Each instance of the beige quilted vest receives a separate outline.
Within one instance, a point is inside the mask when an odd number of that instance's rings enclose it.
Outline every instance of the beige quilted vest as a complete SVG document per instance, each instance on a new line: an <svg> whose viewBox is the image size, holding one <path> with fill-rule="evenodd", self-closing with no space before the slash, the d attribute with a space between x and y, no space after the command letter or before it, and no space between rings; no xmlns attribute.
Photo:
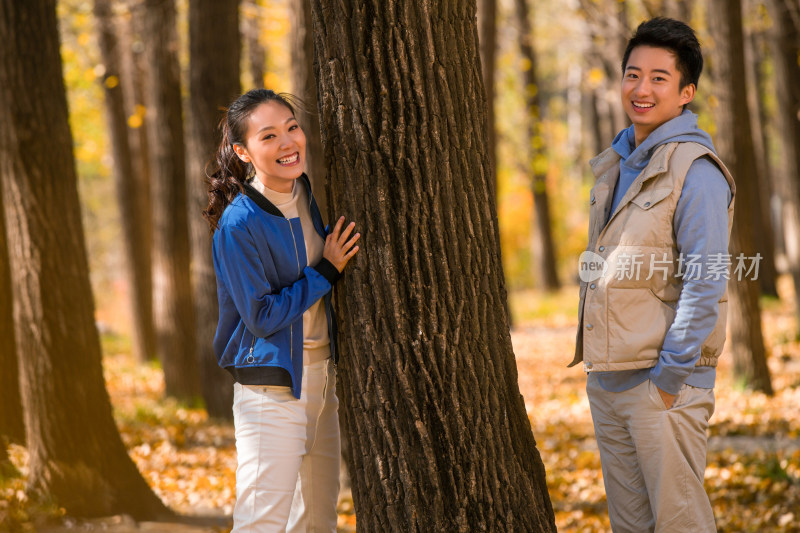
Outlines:
<svg viewBox="0 0 800 533"><path fill-rule="evenodd" d="M714 153L698 143L666 143L656 148L647 166L631 185L608 222L604 225L619 175L619 156L611 147L589 162L597 180L590 197L589 243L586 249L601 256L609 264L606 273L594 281L580 283L579 321L575 356L569 367L583 361L585 371L609 371L649 368L656 365L664 338L674 319L676 306L682 287L682 278L675 275L680 268L673 228L673 217L688 169L695 159L708 156L720 167L734 195L735 184L728 170ZM697 366L715 366L724 343L727 312L727 289L719 304L719 316L714 330L703 344ZM728 229L730 234L734 207L733 199L728 209Z"/></svg>

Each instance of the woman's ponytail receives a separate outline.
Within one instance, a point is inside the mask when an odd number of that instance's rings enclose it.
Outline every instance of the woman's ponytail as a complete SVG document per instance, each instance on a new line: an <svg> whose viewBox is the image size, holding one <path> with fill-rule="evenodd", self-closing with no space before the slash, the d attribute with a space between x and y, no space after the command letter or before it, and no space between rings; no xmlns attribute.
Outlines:
<svg viewBox="0 0 800 533"><path fill-rule="evenodd" d="M216 230L218 222L228 204L243 190L243 185L248 178L250 171L250 165L243 162L234 151L230 130L226 117L221 121L222 135L222 140L213 161L209 163L211 172L206 171L208 188L208 206L203 212L203 216L208 220L211 233Z"/></svg>

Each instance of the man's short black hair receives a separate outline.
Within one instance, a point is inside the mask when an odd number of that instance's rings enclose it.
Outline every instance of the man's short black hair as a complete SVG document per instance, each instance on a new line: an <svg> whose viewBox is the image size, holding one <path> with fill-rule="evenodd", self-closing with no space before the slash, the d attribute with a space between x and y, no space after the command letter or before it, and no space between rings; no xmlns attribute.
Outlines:
<svg viewBox="0 0 800 533"><path fill-rule="evenodd" d="M703 66L703 59L699 43L695 34L691 27L680 21L663 17L656 17L640 24L635 33L628 42L622 61L622 69L624 73L630 55L633 49L639 46L646 46L667 49L674 53L676 57L676 67L681 74L680 89L691 83L697 86Z"/></svg>

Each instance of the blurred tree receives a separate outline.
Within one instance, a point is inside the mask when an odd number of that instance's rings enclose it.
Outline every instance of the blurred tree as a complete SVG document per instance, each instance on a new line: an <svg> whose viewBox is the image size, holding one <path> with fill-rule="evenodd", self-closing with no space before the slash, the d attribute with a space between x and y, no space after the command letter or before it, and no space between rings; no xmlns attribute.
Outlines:
<svg viewBox="0 0 800 533"><path fill-rule="evenodd" d="M72 515L87 516L128 514L140 520L172 515L149 488L126 451L114 421L102 371L100 343L96 327L78 195L73 148L60 60L55 0L32 2L4 0L0 3L0 107L5 113L0 125L0 185L3 191L10 255L9 259L15 307L14 325L21 372L20 387L25 416L29 458L28 493L46 501L54 501Z"/></svg>
<svg viewBox="0 0 800 533"><path fill-rule="evenodd" d="M591 69L589 78L594 78L592 85L594 92L592 99L594 106L593 115L597 130L596 134L602 138L594 144L602 149L610 144L618 132L628 126L629 122L620 103L618 85L621 78L621 62L627 40L631 32L627 20L627 4L625 0L579 0L579 12L586 22L590 42L587 57Z"/></svg>
<svg viewBox="0 0 800 533"><path fill-rule="evenodd" d="M556 258L547 188L547 157L545 153L541 114L542 106L541 92L537 75L538 62L535 51L533 33L529 11L528 0L515 0L515 10L520 26L520 49L525 65L522 74L527 120L527 162L526 169L531 178L531 186L534 203L534 216L532 246L532 253L535 266L537 283L545 290L554 291L560 288L556 264Z"/></svg>
<svg viewBox="0 0 800 533"><path fill-rule="evenodd" d="M730 345L734 360L734 374L750 388L769 394L773 393L762 332L758 281L744 271L740 277L737 272L738 256L744 257L743 266L751 266L758 251L756 247L758 240L754 230L758 227L757 175L753 155L753 139L751 135L745 72L741 0L709 0L707 21L713 41L710 47L715 95L719 103L715 110L715 120L718 132L714 142L720 157L730 168L737 185L735 216L732 233L733 272L729 284L728 329L730 333Z"/></svg>
<svg viewBox="0 0 800 533"><path fill-rule="evenodd" d="M25 431L22 408L20 400L19 376L14 327L11 273L9 267L9 253L6 235L2 188L0 185L0 370L0 464L8 442L24 443Z"/></svg>
<svg viewBox="0 0 800 533"><path fill-rule="evenodd" d="M141 196L148 191L140 188L139 178L134 174L134 163L129 135L136 135L135 130L129 129L124 103L121 67L121 57L122 49L118 40L111 0L95 0L94 11L97 25L98 41L104 68L104 73L101 79L105 94L106 114L114 162L113 170L123 236L126 273L129 286L132 324L132 342L134 356L142 362L155 356L155 334L152 311L152 296L151 292L149 240L145 232L149 226L144 223L145 214L141 208Z"/></svg>
<svg viewBox="0 0 800 533"><path fill-rule="evenodd" d="M350 9L335 0L312 0L315 48L321 103L322 138L328 166L330 212L353 217L363 235L362 247L335 293L340 329L342 411L353 462L353 495L360 528L366 531L443 532L468 531L555 531L554 517L545 482L545 473L519 389L504 303L505 293L491 165L487 151L486 106L478 53L475 0L434 0L414 9L381 0L368 0Z"/></svg>
<svg viewBox="0 0 800 533"><path fill-rule="evenodd" d="M211 253L211 242L207 221L200 215L208 202L205 166L213 157L222 137L218 125L223 116L223 110L240 94L240 57L241 39L239 31L239 0L195 0L189 3L190 81L188 153L187 162L190 204L189 217L192 240L192 278L195 306L199 364L203 395L209 415L219 418L232 419L233 380L228 372L219 367L213 349L213 341L218 319L216 282Z"/></svg>
<svg viewBox="0 0 800 533"><path fill-rule="evenodd" d="M496 87L495 89L497 38L497 0L478 0L478 24L480 53L484 86L487 102L487 116L488 148L491 164L491 178L494 182L496 189L497 171L497 135L495 117L495 107Z"/></svg>
<svg viewBox="0 0 800 533"><path fill-rule="evenodd" d="M800 2L789 0L769 0L768 4L770 17L774 24L772 48L775 66L775 79L777 98L778 141L781 147L781 169L776 174L778 178L777 186L782 203L781 204L785 252L793 279L796 308L796 315L800 319L800 115L800 66L797 61L800 50Z"/></svg>
<svg viewBox="0 0 800 533"><path fill-rule="evenodd" d="M147 114L150 156L151 198L153 229L153 303L157 337L157 350L164 370L166 394L191 402L200 396L200 380L197 362L197 347L192 288L189 274L191 257L188 223L188 208L180 77L177 53L178 47L174 0L146 0L147 13L145 30L143 34L149 68L147 84Z"/></svg>
<svg viewBox="0 0 800 533"><path fill-rule="evenodd" d="M262 33L261 24L261 13L262 7L257 0L243 0L242 18L241 23L242 27L241 32L244 42L246 53L246 61L251 78L252 88L264 88L265 80L267 57L267 52L264 46L260 43L259 37Z"/></svg>
<svg viewBox="0 0 800 533"><path fill-rule="evenodd" d="M760 79L758 69L764 63L763 49L757 36L758 32L753 21L744 31L745 66L747 78L746 83L747 87L748 109L750 114L754 163L756 171L755 189L759 206L756 234L770 237L759 240L759 250L762 256L759 279L762 294L778 298L777 285L777 273L775 263L775 233L771 219L772 177L768 169L767 142L763 120L764 112ZM753 0L745 1L748 6L754 4ZM745 9L745 13L751 10Z"/></svg>
<svg viewBox="0 0 800 533"><path fill-rule="evenodd" d="M302 100L301 104L296 110L298 120L302 127L307 139L306 150L306 170L310 178L314 196L324 219L329 218L327 196L325 189L325 165L321 143L316 80L314 74L313 63L314 59L312 31L311 8L308 0L293 0L292 5L294 19L291 55L293 82L293 93Z"/></svg>
<svg viewBox="0 0 800 533"><path fill-rule="evenodd" d="M131 154L133 172L136 183L136 208L140 214L141 232L142 243L136 263L141 263L141 270L136 274L140 278L141 292L136 296L140 303L142 316L151 315L148 334L153 337L149 342L153 349L144 354L148 360L155 360L157 356L153 310L152 252L153 242L150 175L150 152L147 138L148 128L145 119L145 89L148 75L146 66L145 49L142 37L146 18L146 10L142 4L143 0L127 0L124 5L128 10L118 19L117 34L119 43L118 50L121 60L120 76L123 87L123 101L129 129L128 138Z"/></svg>
<svg viewBox="0 0 800 533"><path fill-rule="evenodd" d="M642 0L643 5L647 13L648 18L659 16L663 16L680 20L689 24L691 23L692 7L696 0Z"/></svg>

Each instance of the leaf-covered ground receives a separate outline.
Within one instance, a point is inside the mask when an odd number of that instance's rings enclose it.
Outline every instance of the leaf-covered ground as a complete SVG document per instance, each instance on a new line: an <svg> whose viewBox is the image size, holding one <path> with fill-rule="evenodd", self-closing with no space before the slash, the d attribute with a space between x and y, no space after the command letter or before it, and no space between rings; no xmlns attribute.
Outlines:
<svg viewBox="0 0 800 533"><path fill-rule="evenodd" d="M729 355L723 358L718 374L716 412L712 419L706 484L721 532L800 532L800 349L791 303L767 302L764 323L770 354L769 363L776 395L772 398L745 390L733 381ZM566 369L574 346L575 289L568 289L556 295L544 296L534 293L517 293L512 300L516 321L512 337L519 370L520 387L525 399L537 443L547 470L548 485L559 532L610 532L601 474L585 390L585 376L578 368ZM154 490L173 510L190 515L230 516L234 500L235 452L232 426L208 420L204 412L161 399L163 386L158 368L135 365L124 349L106 341L106 377L118 424L129 452ZM135 524L125 517L110 517L101 521L83 522L67 518L56 506L33 505L24 495L25 449L12 446L11 457L21 474L0 474L0 530L57 532L99 530L121 533L136 531L190 533L226 531L225 526L156 524ZM355 532L357 520L347 491L340 501L339 532Z"/></svg>

